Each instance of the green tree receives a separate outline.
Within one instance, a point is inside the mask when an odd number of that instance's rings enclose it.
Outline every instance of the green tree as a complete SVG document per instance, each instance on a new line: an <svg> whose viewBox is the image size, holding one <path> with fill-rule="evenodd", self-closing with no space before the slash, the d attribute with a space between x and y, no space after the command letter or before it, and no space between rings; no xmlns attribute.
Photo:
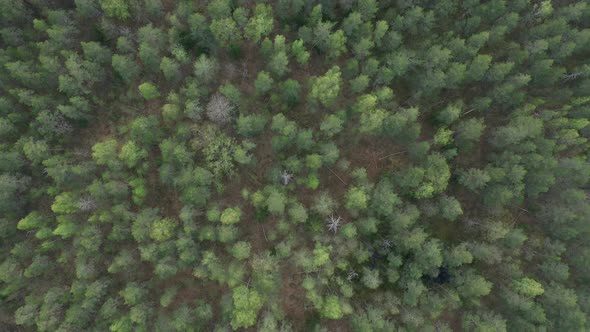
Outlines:
<svg viewBox="0 0 590 332"><path fill-rule="evenodd" d="M265 71L260 71L262 72L259 72L254 83L254 84L257 94L262 95L266 94L268 92L272 89L274 81L273 80L269 73Z"/></svg>
<svg viewBox="0 0 590 332"><path fill-rule="evenodd" d="M240 241L236 243L231 247L230 252L236 259L241 260L247 259L250 255L251 250L251 246L250 243L244 241Z"/></svg>
<svg viewBox="0 0 590 332"><path fill-rule="evenodd" d="M224 224L229 225L234 224L239 222L241 217L241 210L237 207L235 208L226 208L221 215L220 218L221 223Z"/></svg>
<svg viewBox="0 0 590 332"><path fill-rule="evenodd" d="M303 40L299 39L292 42L291 51L297 62L301 65L305 65L308 61L310 57L310 54L305 48Z"/></svg>
<svg viewBox="0 0 590 332"><path fill-rule="evenodd" d="M344 315L341 306L340 301L338 297L334 295L330 295L326 297L320 311L322 316L329 319L341 319Z"/></svg>
<svg viewBox="0 0 590 332"><path fill-rule="evenodd" d="M241 327L249 327L255 324L257 320L259 310L261 309L264 303L264 300L255 289L249 289L245 286L240 286L233 289L233 293L232 297L233 301L233 308L232 312L231 325L233 329L237 329Z"/></svg>
<svg viewBox="0 0 590 332"><path fill-rule="evenodd" d="M368 205L368 200L369 202L368 196L365 190L361 187L352 187L347 190L346 196L346 201L345 205L347 209L354 211L366 209Z"/></svg>
<svg viewBox="0 0 590 332"><path fill-rule="evenodd" d="M261 37L269 35L272 30L273 26L273 17L272 8L270 5L262 4L257 4L254 10L254 15L250 19L247 24L244 30L246 36L253 42L257 44Z"/></svg>
<svg viewBox="0 0 590 332"><path fill-rule="evenodd" d="M339 66L334 66L329 70L328 70L324 76L312 78L311 85L310 96L316 100L317 100L323 105L327 107L331 106L336 100L340 92L341 82L341 75Z"/></svg>
<svg viewBox="0 0 590 332"><path fill-rule="evenodd" d="M143 98L149 101L157 98L161 95L160 94L157 88L152 84L148 82L145 82L140 85L139 86L138 88Z"/></svg>
<svg viewBox="0 0 590 332"><path fill-rule="evenodd" d="M126 0L105 0L100 2L101 8L105 11L106 16L111 17L117 18L123 20L129 18L130 14L128 4Z"/></svg>

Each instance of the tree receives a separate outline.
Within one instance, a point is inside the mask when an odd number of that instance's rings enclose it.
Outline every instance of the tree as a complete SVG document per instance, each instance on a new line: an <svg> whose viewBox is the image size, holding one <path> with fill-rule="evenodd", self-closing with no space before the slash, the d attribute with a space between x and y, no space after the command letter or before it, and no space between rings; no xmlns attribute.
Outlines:
<svg viewBox="0 0 590 332"><path fill-rule="evenodd" d="M328 70L324 76L312 78L311 83L311 87L310 96L319 102L326 107L331 106L336 100L340 92L341 80L341 76L340 69L338 66L334 66L329 70Z"/></svg>
<svg viewBox="0 0 590 332"><path fill-rule="evenodd" d="M231 104L227 98L220 94L215 94L210 100L206 108L206 112L209 119L215 123L220 124L225 124L229 123L232 119L234 110L234 106Z"/></svg>
<svg viewBox="0 0 590 332"><path fill-rule="evenodd" d="M470 168L470 169L460 172L459 179L459 183L466 187L470 190L476 192L484 188L491 179L485 169Z"/></svg>
<svg viewBox="0 0 590 332"><path fill-rule="evenodd" d="M130 16L129 9L127 1L123 0L107 0L100 2L101 8L105 11L106 16L111 17L117 18L123 20Z"/></svg>
<svg viewBox="0 0 590 332"><path fill-rule="evenodd" d="M216 59L207 57L204 53L195 61L194 68L194 73L197 78L205 83L210 83L214 79L217 72L219 66Z"/></svg>
<svg viewBox="0 0 590 332"><path fill-rule="evenodd" d="M272 89L273 85L274 82L269 73L265 71L260 71L262 72L259 72L255 81L254 84L257 94L262 95L266 94L266 93Z"/></svg>
<svg viewBox="0 0 590 332"><path fill-rule="evenodd" d="M253 42L257 44L261 37L269 35L272 30L273 26L273 17L272 8L270 5L262 4L257 4L254 10L254 16L251 17L246 26L244 30L246 36Z"/></svg>
<svg viewBox="0 0 590 332"><path fill-rule="evenodd" d="M261 133L266 125L268 119L264 115L258 114L253 114L249 115L240 115L236 123L237 128L236 129L239 134L246 137L252 137L257 135Z"/></svg>
<svg viewBox="0 0 590 332"><path fill-rule="evenodd" d="M320 130L325 133L329 136L332 136L338 133L343 130L344 119L342 119L342 115L330 114L331 115L326 115L320 125Z"/></svg>
<svg viewBox="0 0 590 332"><path fill-rule="evenodd" d="M542 285L533 279L526 277L520 279L512 281L512 288L517 292L525 296L530 297L534 297L543 294L544 292Z"/></svg>
<svg viewBox="0 0 590 332"><path fill-rule="evenodd" d="M180 68L180 64L177 63L174 59L167 57L163 57L160 63L160 69L166 79L167 80L171 82L175 82L179 80L181 76Z"/></svg>
<svg viewBox="0 0 590 332"><path fill-rule="evenodd" d="M297 62L301 65L305 65L308 61L310 57L310 54L305 48L303 40L299 39L292 42L291 51Z"/></svg>
<svg viewBox="0 0 590 332"><path fill-rule="evenodd" d="M365 190L361 187L352 187L347 190L346 196L346 201L345 205L347 209L354 211L366 209L368 205L368 196Z"/></svg>
<svg viewBox="0 0 590 332"><path fill-rule="evenodd" d="M135 80L140 72L140 68L138 64L132 59L127 55L113 54L112 56L112 60L111 64L114 70L123 81L128 84Z"/></svg>
<svg viewBox="0 0 590 332"><path fill-rule="evenodd" d="M275 189L271 189L271 190L266 200L266 205L268 209L269 212L274 215L282 215L284 212L285 208L285 204L286 198L282 193Z"/></svg>
<svg viewBox="0 0 590 332"><path fill-rule="evenodd" d="M342 310L339 298L334 295L328 295L325 299L320 311L322 316L329 319L338 319L342 318L344 314Z"/></svg>
<svg viewBox="0 0 590 332"><path fill-rule="evenodd" d="M236 259L241 260L247 259L250 255L251 247L250 243L243 241L239 241L232 246L230 252Z"/></svg>
<svg viewBox="0 0 590 332"><path fill-rule="evenodd" d="M225 17L227 18L215 19L213 20L209 27L213 35L221 47L227 47L234 44L238 43L242 38L240 30L237 25L235 21L230 17Z"/></svg>
<svg viewBox="0 0 590 332"><path fill-rule="evenodd" d="M249 289L245 286L239 286L234 288L232 297L233 301L233 308L232 312L231 325L233 329L237 329L241 327L248 327L253 325L256 323L259 310L263 307L264 301L255 289Z"/></svg>
<svg viewBox="0 0 590 332"><path fill-rule="evenodd" d="M457 128L456 140L459 147L468 150L472 148L475 143L479 142L481 136L485 127L483 119L472 119L460 122Z"/></svg>
<svg viewBox="0 0 590 332"><path fill-rule="evenodd" d="M231 225L239 222L241 217L241 211L240 209L236 207L237 208L226 208L221 215L220 218L221 223L227 225Z"/></svg>
<svg viewBox="0 0 590 332"><path fill-rule="evenodd" d="M151 224L150 231L150 237L154 240L159 242L163 242L172 239L176 234L177 221L173 219L169 218L158 218Z"/></svg>
<svg viewBox="0 0 590 332"><path fill-rule="evenodd" d="M157 88L152 84L148 82L145 82L140 85L139 86L138 88L143 98L149 101L157 98L161 95L160 94Z"/></svg>
<svg viewBox="0 0 590 332"><path fill-rule="evenodd" d="M328 192L322 192L316 196L314 200L314 203L312 207L313 210L323 216L328 216L334 211L336 207L336 203Z"/></svg>
<svg viewBox="0 0 590 332"><path fill-rule="evenodd" d="M118 164L117 157L118 143L115 139L111 139L106 141L95 144L92 148L92 156L98 165L105 165L111 168L117 168Z"/></svg>
<svg viewBox="0 0 590 332"><path fill-rule="evenodd" d="M379 276L379 271L374 269L363 268L363 272L362 276L361 281L363 285L371 289L376 289L380 286L382 282Z"/></svg>
<svg viewBox="0 0 590 332"><path fill-rule="evenodd" d="M461 103L453 103L455 104L450 104L445 107L444 109L439 112L437 116L437 120L444 124L449 125L459 118L462 112Z"/></svg>
<svg viewBox="0 0 590 332"><path fill-rule="evenodd" d="M456 220L463 212L460 202L454 197L450 196L442 196L439 201L439 205L441 216L446 219L452 221Z"/></svg>

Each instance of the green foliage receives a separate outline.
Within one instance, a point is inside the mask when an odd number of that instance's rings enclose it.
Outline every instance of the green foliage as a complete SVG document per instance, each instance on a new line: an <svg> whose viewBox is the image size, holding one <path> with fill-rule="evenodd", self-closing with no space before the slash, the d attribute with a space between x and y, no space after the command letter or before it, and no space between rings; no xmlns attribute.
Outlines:
<svg viewBox="0 0 590 332"><path fill-rule="evenodd" d="M340 91L341 83L341 75L339 66L335 66L328 70L324 76L313 78L311 84L310 96L319 102L326 107L331 106L336 100L339 95Z"/></svg>
<svg viewBox="0 0 590 332"><path fill-rule="evenodd" d="M321 315L326 318L331 319L341 319L343 316L341 305L339 299L335 295L331 295L326 298L321 309Z"/></svg>
<svg viewBox="0 0 590 332"><path fill-rule="evenodd" d="M263 71L259 72L254 83L255 88L257 93L261 95L265 94L271 90L274 82L271 76L267 72Z"/></svg>
<svg viewBox="0 0 590 332"><path fill-rule="evenodd" d="M256 290L249 289L245 286L241 286L234 288L232 297L233 301L233 308L232 312L231 325L233 329L237 329L241 327L247 327L255 325L258 314L264 303L263 299Z"/></svg>
<svg viewBox="0 0 590 332"><path fill-rule="evenodd" d="M266 125L268 119L264 115L256 114L250 115L242 115L237 119L236 128L237 132L241 135L247 137L252 137L257 135L261 133Z"/></svg>
<svg viewBox="0 0 590 332"><path fill-rule="evenodd" d="M229 225L234 224L239 222L241 217L241 211L240 209L236 207L237 208L226 208L221 215L220 218L221 223L224 224Z"/></svg>
<svg viewBox="0 0 590 332"><path fill-rule="evenodd" d="M230 252L236 259L241 260L247 259L250 255L251 250L251 246L250 243L244 241L240 241L236 243L231 247Z"/></svg>
<svg viewBox="0 0 590 332"><path fill-rule="evenodd" d="M140 85L139 86L138 88L143 98L149 101L159 97L161 95L160 94L157 88L152 84L148 82L145 82Z"/></svg>
<svg viewBox="0 0 590 332"><path fill-rule="evenodd" d="M101 7L104 11L106 15L110 17L114 17L120 19L127 19L130 15L129 8L128 4L126 0L105 0L100 2Z"/></svg>
<svg viewBox="0 0 590 332"><path fill-rule="evenodd" d="M352 210L361 210L367 208L368 204L368 196L364 189L360 187L352 187L347 190L346 196L346 201L345 205L347 209Z"/></svg>

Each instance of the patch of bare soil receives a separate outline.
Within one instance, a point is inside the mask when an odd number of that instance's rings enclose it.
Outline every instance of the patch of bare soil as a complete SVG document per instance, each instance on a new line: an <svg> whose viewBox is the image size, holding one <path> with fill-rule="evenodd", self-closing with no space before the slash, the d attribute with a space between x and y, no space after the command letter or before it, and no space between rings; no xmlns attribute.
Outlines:
<svg viewBox="0 0 590 332"><path fill-rule="evenodd" d="M301 285L304 277L304 273L298 273L292 265L285 265L280 275L282 276L280 297L281 299L281 304L283 311L290 321L293 323L295 330L301 330L305 321L306 312L305 307L306 303L305 290Z"/></svg>

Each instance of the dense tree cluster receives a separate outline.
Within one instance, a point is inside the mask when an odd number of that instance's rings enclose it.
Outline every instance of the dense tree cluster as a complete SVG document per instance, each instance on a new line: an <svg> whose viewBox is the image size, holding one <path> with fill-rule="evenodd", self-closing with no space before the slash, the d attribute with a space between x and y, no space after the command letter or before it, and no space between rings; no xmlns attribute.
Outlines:
<svg viewBox="0 0 590 332"><path fill-rule="evenodd" d="M590 4L586 1L528 0L351 1L137 0L0 0L0 331L222 331L251 328L262 331L584 331L590 330Z"/></svg>

